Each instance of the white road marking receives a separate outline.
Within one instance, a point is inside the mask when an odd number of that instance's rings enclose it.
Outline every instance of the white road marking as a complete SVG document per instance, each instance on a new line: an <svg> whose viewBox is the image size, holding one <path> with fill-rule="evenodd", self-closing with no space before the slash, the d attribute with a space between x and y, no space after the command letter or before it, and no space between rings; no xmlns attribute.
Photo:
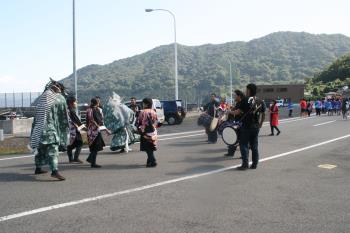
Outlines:
<svg viewBox="0 0 350 233"><path fill-rule="evenodd" d="M19 156L15 157L1 158L0 161L8 160L19 159L31 157L35 156L33 155L29 155L25 156Z"/></svg>
<svg viewBox="0 0 350 233"><path fill-rule="evenodd" d="M307 120L315 118L314 116L310 117L302 118L298 117L298 118L287 121L284 121L280 120L280 123L284 124L282 123L288 123L300 121Z"/></svg>
<svg viewBox="0 0 350 233"><path fill-rule="evenodd" d="M329 124L337 121L335 120L331 121L324 122L319 124L313 125L315 127L327 124Z"/></svg>
<svg viewBox="0 0 350 233"><path fill-rule="evenodd" d="M337 167L337 165L327 164L322 164L318 166L320 168L327 169L331 170L329 169L333 169Z"/></svg>
<svg viewBox="0 0 350 233"><path fill-rule="evenodd" d="M203 133L190 135L176 137L168 138L161 138L157 140L159 141L163 141L177 139L192 137L198 136L205 135L204 131Z"/></svg>
<svg viewBox="0 0 350 233"><path fill-rule="evenodd" d="M167 134L161 135L163 134L158 135L158 137L163 137L174 136L187 134L194 133L201 133L205 131L203 130L197 130L195 131L188 131L176 133Z"/></svg>
<svg viewBox="0 0 350 233"><path fill-rule="evenodd" d="M53 210L81 204L114 197L141 191L157 187L175 183L187 180L194 179L205 176L211 175L233 169L238 167L241 165L237 165L219 169L218 169L203 173L187 176L182 177L161 182L143 186L139 187L111 193L93 197L83 199L64 203L48 206L32 210L22 212L6 216L0 217L0 222L4 222L10 220L32 215ZM263 162L287 156L293 154L297 153L317 147L334 142L350 137L350 134L346 135L329 140L298 149L276 155L261 159L258 161Z"/></svg>

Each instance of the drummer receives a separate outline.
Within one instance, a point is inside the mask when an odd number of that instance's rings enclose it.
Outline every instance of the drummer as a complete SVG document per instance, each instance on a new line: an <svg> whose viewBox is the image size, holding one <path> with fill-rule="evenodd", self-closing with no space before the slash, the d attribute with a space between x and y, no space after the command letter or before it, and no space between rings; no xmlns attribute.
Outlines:
<svg viewBox="0 0 350 233"><path fill-rule="evenodd" d="M218 111L219 103L217 100L216 94L212 92L210 102L204 107L204 111L213 118L218 116ZM208 136L208 143L211 144L216 144L217 142L218 137L218 133L216 129L213 131L211 133L209 129L206 129L206 132Z"/></svg>
<svg viewBox="0 0 350 233"><path fill-rule="evenodd" d="M242 113L241 122L242 120L242 126L240 130L240 140L239 142L242 159L242 165L236 169L241 170L246 170L249 166L249 149L253 150L252 151L252 162L251 169L256 169L259 161L258 142L258 137L259 131L263 124L265 117L265 113L266 107L263 101L257 98L256 97L257 86L252 83L246 86L246 96L241 102L239 109L234 111L237 114Z"/></svg>
<svg viewBox="0 0 350 233"><path fill-rule="evenodd" d="M234 111L240 108L241 101L244 99L244 94L243 92L239 90L235 90L234 93L235 103L233 107L231 107L231 111L228 112L228 121L240 121L241 115L242 114L237 114L236 116ZM228 146L228 152L224 155L226 156L233 157L238 146L238 143L236 143L236 144ZM238 130L237 134L238 142L239 140L239 132Z"/></svg>

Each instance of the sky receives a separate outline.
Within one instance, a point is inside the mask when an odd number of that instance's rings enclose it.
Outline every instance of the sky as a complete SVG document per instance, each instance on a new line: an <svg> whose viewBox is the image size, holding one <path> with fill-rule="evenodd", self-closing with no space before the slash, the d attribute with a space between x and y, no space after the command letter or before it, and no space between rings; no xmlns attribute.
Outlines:
<svg viewBox="0 0 350 233"><path fill-rule="evenodd" d="M90 64L107 64L119 59L140 54L158 46L174 42L173 22L170 14L160 11L145 13L144 8L161 8L171 10L176 16L178 43L186 45L216 44L234 41L248 41L278 31L303 31L316 34L329 34L338 33L350 36L350 15L348 11L350 7L350 0L214 0L82 0L76 0L76 29L77 69ZM41 91L50 77L59 80L70 75L73 69L72 60L72 0L0 0L0 93L7 92L14 92Z"/></svg>

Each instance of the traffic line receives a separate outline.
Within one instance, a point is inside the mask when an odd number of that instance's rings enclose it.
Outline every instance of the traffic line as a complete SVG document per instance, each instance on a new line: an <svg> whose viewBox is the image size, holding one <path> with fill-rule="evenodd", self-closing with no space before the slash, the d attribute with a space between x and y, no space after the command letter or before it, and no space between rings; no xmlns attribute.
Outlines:
<svg viewBox="0 0 350 233"><path fill-rule="evenodd" d="M203 130L197 130L195 131L188 131L176 133L165 134L163 135L161 134L157 136L159 137L163 137L174 136L187 134L196 133L200 133L205 131Z"/></svg>
<svg viewBox="0 0 350 233"><path fill-rule="evenodd" d="M319 124L313 125L315 127L327 124L329 124L337 121L335 120L331 121L324 122Z"/></svg>
<svg viewBox="0 0 350 233"><path fill-rule="evenodd" d="M124 195L142 191L183 181L184 181L198 178L215 174L234 169L241 165L235 165L229 167L213 170L208 172L191 175L169 180L139 187L115 192L97 196L69 202L53 205L31 210L18 213L1 217L0 218L0 222L4 222L10 220L45 212L72 206L80 205L81 204L96 201L110 198ZM265 158L259 160L260 162L264 162L275 159L283 157L321 146L341 140L345 139L350 137L350 134L346 135L322 142L298 149L283 153Z"/></svg>
<svg viewBox="0 0 350 233"><path fill-rule="evenodd" d="M15 157L1 158L0 161L11 160L15 159L19 159L32 157L35 155L29 155L25 156L19 156Z"/></svg>
<svg viewBox="0 0 350 233"><path fill-rule="evenodd" d="M157 140L159 141L163 141L177 139L186 138L200 136L205 135L204 131L203 133L190 135L176 137L168 138L161 138Z"/></svg>

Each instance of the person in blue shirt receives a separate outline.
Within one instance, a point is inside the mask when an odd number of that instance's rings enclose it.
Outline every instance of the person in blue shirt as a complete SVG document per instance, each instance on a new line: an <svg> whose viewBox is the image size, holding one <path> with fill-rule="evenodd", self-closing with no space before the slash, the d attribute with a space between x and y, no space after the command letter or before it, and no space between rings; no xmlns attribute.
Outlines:
<svg viewBox="0 0 350 233"><path fill-rule="evenodd" d="M315 103L316 116L321 116L322 102L320 100L316 100Z"/></svg>
<svg viewBox="0 0 350 233"><path fill-rule="evenodd" d="M335 102L335 111L337 115L340 115L341 111L341 103L339 99L338 98Z"/></svg>
<svg viewBox="0 0 350 233"><path fill-rule="evenodd" d="M330 99L329 99L327 100L326 101L325 106L327 113L328 116L332 115L332 110L333 112L332 108L332 104Z"/></svg>
<svg viewBox="0 0 350 233"><path fill-rule="evenodd" d="M334 113L336 113L336 103L334 99L332 99L331 102L331 115L333 116Z"/></svg>

